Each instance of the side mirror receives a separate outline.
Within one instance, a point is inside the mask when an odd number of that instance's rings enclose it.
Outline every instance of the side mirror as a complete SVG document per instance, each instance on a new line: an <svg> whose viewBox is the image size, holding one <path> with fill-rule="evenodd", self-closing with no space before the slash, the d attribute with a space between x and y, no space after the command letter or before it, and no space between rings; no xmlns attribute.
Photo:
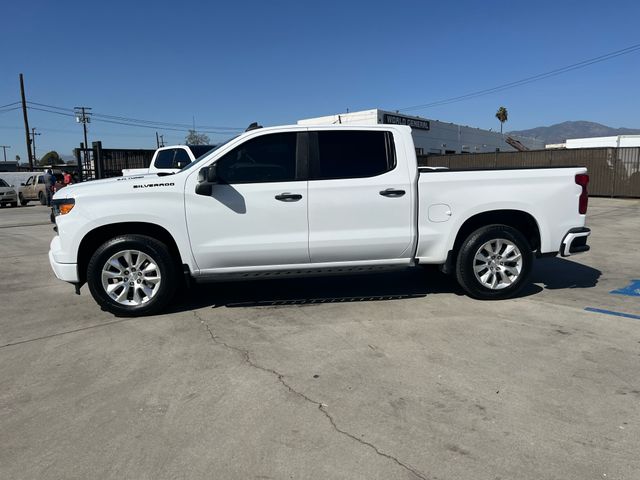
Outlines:
<svg viewBox="0 0 640 480"><path fill-rule="evenodd" d="M214 184L218 183L217 170L216 166L214 163L213 165L206 167L201 168L198 175L198 183L203 184Z"/></svg>
<svg viewBox="0 0 640 480"><path fill-rule="evenodd" d="M22 187L26 186L25 183L21 183L20 186L24 186Z"/></svg>
<svg viewBox="0 0 640 480"><path fill-rule="evenodd" d="M206 167L201 168L198 173L198 184L196 187L196 194L206 196L210 196L212 192L212 186L220 181L218 180L216 166L214 163L213 165Z"/></svg>

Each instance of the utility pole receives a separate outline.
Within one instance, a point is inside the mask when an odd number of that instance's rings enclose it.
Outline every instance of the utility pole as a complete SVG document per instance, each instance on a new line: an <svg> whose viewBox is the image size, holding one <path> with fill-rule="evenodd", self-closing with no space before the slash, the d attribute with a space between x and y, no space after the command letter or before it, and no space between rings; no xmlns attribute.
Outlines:
<svg viewBox="0 0 640 480"><path fill-rule="evenodd" d="M159 138L160 136L160 146L163 147L165 146L164 141L164 135L160 135Z"/></svg>
<svg viewBox="0 0 640 480"><path fill-rule="evenodd" d="M24 122L26 143L28 156L28 161L30 170L33 170L33 160L31 152L30 138L29 133L29 128L27 110L24 86L23 75L21 72L19 75L20 83L21 97L23 116Z"/></svg>
<svg viewBox="0 0 640 480"><path fill-rule="evenodd" d="M36 128L37 127L34 127L30 130L32 130L31 136L31 140L33 147L33 162L35 162L37 161L36 152L36 146L35 137L42 134L38 133L35 132Z"/></svg>
<svg viewBox="0 0 640 480"><path fill-rule="evenodd" d="M89 148L87 138L87 123L91 122L90 117L91 113L87 111L92 109L88 107L74 107L74 112L76 116L76 123L82 123L83 127L84 137L84 142L85 148Z"/></svg>
<svg viewBox="0 0 640 480"><path fill-rule="evenodd" d="M159 148L160 147L159 138L158 132L156 130L155 135L156 133L156 138L157 148Z"/></svg>
<svg viewBox="0 0 640 480"><path fill-rule="evenodd" d="M6 154L6 150L7 148L11 148L11 146L1 145L0 144L0 148L3 148L4 160L5 164L7 161Z"/></svg>

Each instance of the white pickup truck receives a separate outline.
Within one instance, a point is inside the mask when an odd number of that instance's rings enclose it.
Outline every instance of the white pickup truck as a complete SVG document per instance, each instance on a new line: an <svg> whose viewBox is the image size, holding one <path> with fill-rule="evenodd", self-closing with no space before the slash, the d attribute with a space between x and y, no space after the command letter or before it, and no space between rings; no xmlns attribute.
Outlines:
<svg viewBox="0 0 640 480"><path fill-rule="evenodd" d="M162 172L173 173L177 172L201 156L213 149L216 145L173 145L159 148L156 150L148 168L122 169L123 176L137 175Z"/></svg>
<svg viewBox="0 0 640 480"><path fill-rule="evenodd" d="M409 126L380 125L376 126L286 126L251 130L225 143L177 173L116 178L72 185L56 193L53 201L57 234L52 240L48 257L57 278L76 284L76 292L85 281L101 308L119 315L140 315L158 311L168 304L183 276L201 281L366 272L434 264L454 275L467 294L479 299L502 299L515 295L526 282L536 255L569 255L588 250L586 221L588 176L585 168L539 168L465 171L419 168Z"/></svg>

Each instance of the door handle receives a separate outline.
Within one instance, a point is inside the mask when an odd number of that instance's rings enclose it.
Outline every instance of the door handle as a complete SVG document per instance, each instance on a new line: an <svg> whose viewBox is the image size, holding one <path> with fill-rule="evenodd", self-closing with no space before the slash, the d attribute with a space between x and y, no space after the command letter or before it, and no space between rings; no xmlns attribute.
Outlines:
<svg viewBox="0 0 640 480"><path fill-rule="evenodd" d="M300 194L292 194L287 192L276 195L275 198L277 200L287 202L293 202L302 199L302 195Z"/></svg>
<svg viewBox="0 0 640 480"><path fill-rule="evenodd" d="M394 189L392 188L388 188L388 189L380 191L380 195L390 197L400 197L406 194L405 190Z"/></svg>

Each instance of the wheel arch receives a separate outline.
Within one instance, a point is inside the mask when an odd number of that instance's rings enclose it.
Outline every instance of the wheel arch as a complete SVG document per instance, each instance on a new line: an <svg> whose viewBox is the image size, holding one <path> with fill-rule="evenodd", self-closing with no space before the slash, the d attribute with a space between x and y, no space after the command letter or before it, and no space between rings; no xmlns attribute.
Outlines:
<svg viewBox="0 0 640 480"><path fill-rule="evenodd" d="M453 271L457 256L461 246L465 239L474 231L482 227L494 224L506 225L515 229L524 235L531 247L532 251L540 250L541 246L541 238L540 227L534 216L527 212L522 210L512 209L499 209L478 213L465 220L458 230L454 241L448 253L446 262L442 269L448 273Z"/></svg>
<svg viewBox="0 0 640 480"><path fill-rule="evenodd" d="M154 238L165 244L171 253L172 257L176 259L180 269L187 268L174 238L170 232L163 227L154 223L142 222L120 222L100 226L88 232L83 238L79 245L77 261L79 278L82 283L86 282L87 268L88 264L91 257L98 247L108 240L121 235L143 235Z"/></svg>

